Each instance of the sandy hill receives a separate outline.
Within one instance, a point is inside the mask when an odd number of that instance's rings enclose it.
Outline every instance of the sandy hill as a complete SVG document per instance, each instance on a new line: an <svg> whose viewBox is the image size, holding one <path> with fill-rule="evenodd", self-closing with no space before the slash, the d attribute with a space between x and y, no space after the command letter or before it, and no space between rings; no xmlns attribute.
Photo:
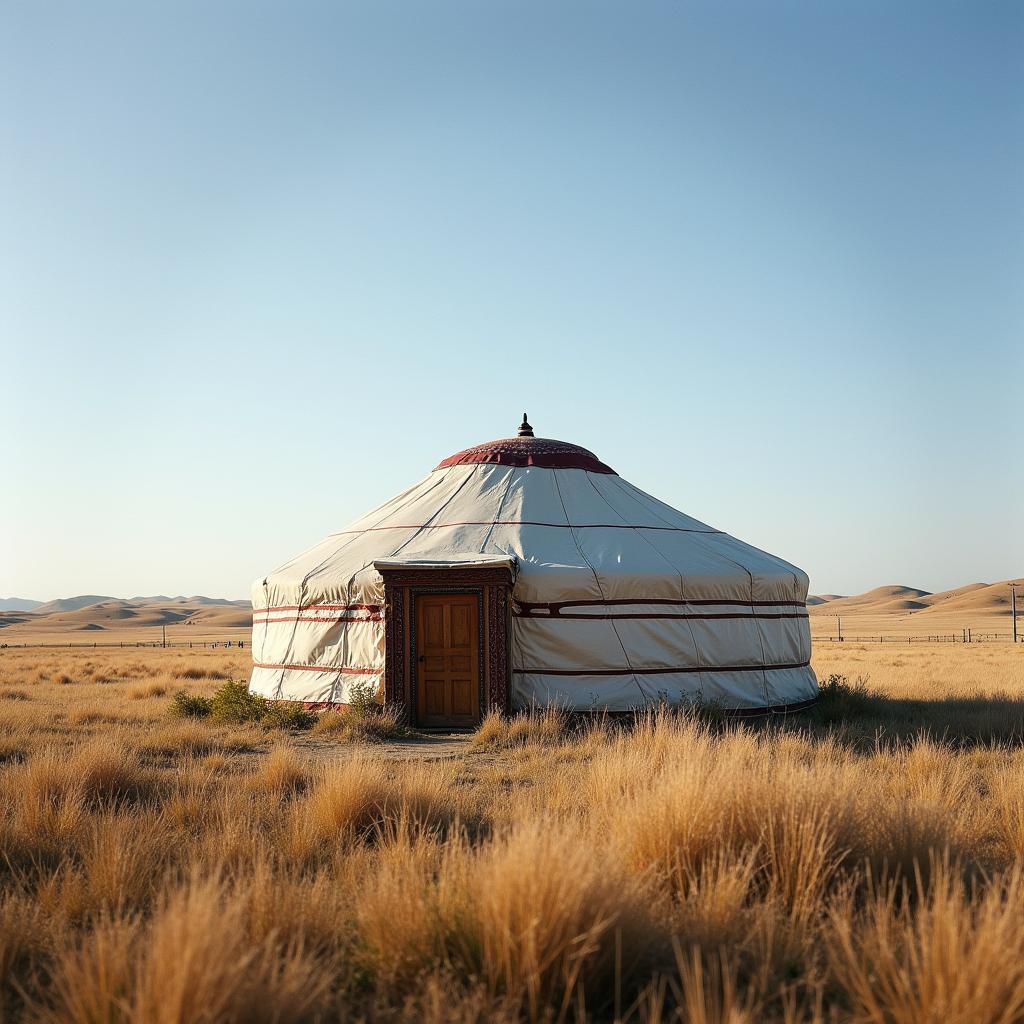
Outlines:
<svg viewBox="0 0 1024 1024"><path fill-rule="evenodd" d="M249 606L249 602L207 597L201 595L169 597L164 595L146 596L138 596L128 599L121 599L109 596L95 595L80 595L73 597L58 599L46 603L34 602L27 602L25 607L16 610L30 610L40 614L71 612L100 605L118 605L128 607L135 607L144 605L167 606L186 606L235 607L240 605ZM15 610L14 608L6 609L0 604L0 610Z"/></svg>
<svg viewBox="0 0 1024 1024"><path fill-rule="evenodd" d="M0 628L8 626L15 626L30 621L30 616L26 614L12 613L9 612L0 614Z"/></svg>
<svg viewBox="0 0 1024 1024"><path fill-rule="evenodd" d="M0 636L13 638L14 633L58 635L64 633L105 631L115 634L106 639L117 641L119 636L144 634L151 635L165 627L175 627L180 638L192 627L203 634L225 630L242 631L251 628L252 616L250 602L200 596L188 597L138 597L128 600L90 595L51 601L31 611L3 612L0 616Z"/></svg>
<svg viewBox="0 0 1024 1024"><path fill-rule="evenodd" d="M859 595L840 597L836 596L826 602L829 614L840 614L845 611L865 612L879 610L897 611L902 610L912 610L925 606L919 602L929 596L929 592L915 588L901 585L890 585L876 588ZM821 610L821 603L814 607ZM909 602L910 608L903 607Z"/></svg>
<svg viewBox="0 0 1024 1024"><path fill-rule="evenodd" d="M983 584L973 584L935 595L929 605L921 614L929 616L940 613L963 612L975 613L988 612L1009 612L1011 605L1011 594L1009 582L1024 583L1024 579L1015 579L987 585ZM1024 592L1018 590L1018 618L1024 610Z"/></svg>
<svg viewBox="0 0 1024 1024"><path fill-rule="evenodd" d="M976 591L990 587L990 584L982 583L972 583L963 586L945 591L932 594L923 600L924 604L929 607L934 607Z"/></svg>
<svg viewBox="0 0 1024 1024"><path fill-rule="evenodd" d="M54 600L37 606L34 610L37 614L49 614L55 612L63 612L74 611L89 606L111 601L115 601L118 599L109 596L87 595Z"/></svg>
<svg viewBox="0 0 1024 1024"><path fill-rule="evenodd" d="M811 611L834 615L848 612L852 614L906 614L933 615L957 612L972 612L979 613L1008 611L1011 603L1009 580L991 584L973 583L946 591L933 593L906 586L895 585L876 588L863 594L832 600L827 602L807 600ZM1024 592L1018 602L1019 611L1024 612Z"/></svg>
<svg viewBox="0 0 1024 1024"><path fill-rule="evenodd" d="M873 611L883 613L898 613L916 611L929 607L920 600L909 598L898 598L890 601L883 601L877 604L871 606Z"/></svg>
<svg viewBox="0 0 1024 1024"><path fill-rule="evenodd" d="M53 613L45 617L48 625L57 628L84 628L87 624L100 625L106 628L116 627L119 622L139 626L169 624L186 618L187 614L182 611L172 611L155 606L138 606L128 602L114 600L88 606L73 611Z"/></svg>
<svg viewBox="0 0 1024 1024"><path fill-rule="evenodd" d="M252 624L252 612L248 602L238 602L228 608L204 610L201 614L193 617L192 621L201 625L219 628L239 628L250 629Z"/></svg>

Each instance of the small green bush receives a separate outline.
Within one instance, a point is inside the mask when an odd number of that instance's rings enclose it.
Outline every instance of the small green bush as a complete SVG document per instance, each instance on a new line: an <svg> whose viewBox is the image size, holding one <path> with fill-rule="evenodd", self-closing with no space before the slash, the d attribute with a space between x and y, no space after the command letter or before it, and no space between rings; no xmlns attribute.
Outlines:
<svg viewBox="0 0 1024 1024"><path fill-rule="evenodd" d="M316 733L345 741L356 741L379 742L405 737L410 734L401 709L380 703L377 698L377 689L372 683L357 683L350 686L345 707L334 710L329 710L319 717L316 726Z"/></svg>
<svg viewBox="0 0 1024 1024"><path fill-rule="evenodd" d="M399 738L408 734L400 709L385 705L378 701L376 685L368 682L364 683L356 682L348 690L348 707L344 714L347 732L350 738L376 742Z"/></svg>
<svg viewBox="0 0 1024 1024"><path fill-rule="evenodd" d="M249 692L247 684L241 681L228 681L211 697L211 716L215 721L223 723L242 724L259 722L267 715L268 703L264 698Z"/></svg>
<svg viewBox="0 0 1024 1024"><path fill-rule="evenodd" d="M381 707L377 700L376 688L371 682L356 682L350 685L348 693L348 714L358 717L365 717L378 714Z"/></svg>
<svg viewBox="0 0 1024 1024"><path fill-rule="evenodd" d="M261 722L265 727L286 729L309 730L318 720L317 714L296 703L275 703L265 702L266 706Z"/></svg>
<svg viewBox="0 0 1024 1024"><path fill-rule="evenodd" d="M174 696L171 706L171 714L182 717L207 718L220 724L259 724L267 728L308 730L317 722L317 714L307 710L300 704L285 702L278 703L269 701L260 696L250 693L245 682L228 680L211 698L191 695L183 691Z"/></svg>
<svg viewBox="0 0 1024 1024"><path fill-rule="evenodd" d="M171 704L171 713L177 717L198 718L208 718L211 713L211 702L210 698L187 693L186 691L179 691L173 696Z"/></svg>
<svg viewBox="0 0 1024 1024"><path fill-rule="evenodd" d="M869 691L866 678L860 676L852 683L846 675L833 673L819 683L819 697L816 709L818 715L825 723L833 723L878 713L883 699Z"/></svg>

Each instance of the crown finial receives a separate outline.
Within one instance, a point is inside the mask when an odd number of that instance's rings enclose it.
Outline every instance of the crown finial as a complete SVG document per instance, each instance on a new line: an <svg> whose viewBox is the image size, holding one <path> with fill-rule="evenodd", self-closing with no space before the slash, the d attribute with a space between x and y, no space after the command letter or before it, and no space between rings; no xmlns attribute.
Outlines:
<svg viewBox="0 0 1024 1024"><path fill-rule="evenodd" d="M532 427L527 420L527 415L524 411L522 422L518 429L518 436L523 437L534 437L534 432Z"/></svg>

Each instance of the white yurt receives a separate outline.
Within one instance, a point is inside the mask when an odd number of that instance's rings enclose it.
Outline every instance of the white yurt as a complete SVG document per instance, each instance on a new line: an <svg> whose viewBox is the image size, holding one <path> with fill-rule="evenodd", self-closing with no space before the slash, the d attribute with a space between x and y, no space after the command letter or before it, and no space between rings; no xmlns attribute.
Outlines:
<svg viewBox="0 0 1024 1024"><path fill-rule="evenodd" d="M588 449L535 435L525 415L517 436L482 444L450 456L415 485L254 583L251 691L271 699L340 706L371 690L404 709L412 724L425 728L470 728L491 708L506 712L549 703L576 710L628 711L659 702L709 701L738 714L779 713L806 708L817 696L806 607L808 576L789 563L689 517L627 482Z"/></svg>

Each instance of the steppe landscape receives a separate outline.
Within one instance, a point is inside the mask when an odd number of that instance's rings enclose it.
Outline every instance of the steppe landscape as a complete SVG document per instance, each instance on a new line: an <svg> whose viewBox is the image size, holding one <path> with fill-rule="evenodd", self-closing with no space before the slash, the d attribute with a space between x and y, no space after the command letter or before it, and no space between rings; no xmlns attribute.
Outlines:
<svg viewBox="0 0 1024 1024"><path fill-rule="evenodd" d="M247 639L252 623L250 602L203 597L175 597L159 596L122 599L97 595L82 595L41 604L14 599L0 600L0 644L119 645L123 643L163 642L165 638L172 642L200 644L216 641Z"/></svg>
<svg viewBox="0 0 1024 1024"><path fill-rule="evenodd" d="M1012 638L1011 605L1011 582L1024 586L1024 581L1018 579L991 583L976 582L934 594L914 587L898 585L882 586L856 596L818 595L808 597L808 610L811 617L812 634L816 637L837 636L837 615L841 621L843 636L893 639L904 638L962 638L965 630L970 630L974 639L1008 640ZM1018 591L1018 629L1024 619L1024 589Z"/></svg>
<svg viewBox="0 0 1024 1024"><path fill-rule="evenodd" d="M14 1021L500 1021L874 1022L887 1024L1012 1022L1024 1015L1024 647L1004 643L818 643L813 657L823 699L811 713L768 721L727 722L712 708L652 712L635 724L567 720L553 712L485 722L472 737L417 737L369 700L352 714L275 715L230 682L248 678L248 650L202 647L6 648L0 656L0 1017ZM0 630L5 642L152 641L170 610L173 640L246 638L246 608L162 599L120 613L115 602L40 611ZM998 596L976 586L942 601L897 593L889 600L924 605L863 612L880 626L927 622L924 632L1009 631ZM814 605L812 633L822 633L832 606L852 622L858 598ZM104 630L54 629L54 619Z"/></svg>

